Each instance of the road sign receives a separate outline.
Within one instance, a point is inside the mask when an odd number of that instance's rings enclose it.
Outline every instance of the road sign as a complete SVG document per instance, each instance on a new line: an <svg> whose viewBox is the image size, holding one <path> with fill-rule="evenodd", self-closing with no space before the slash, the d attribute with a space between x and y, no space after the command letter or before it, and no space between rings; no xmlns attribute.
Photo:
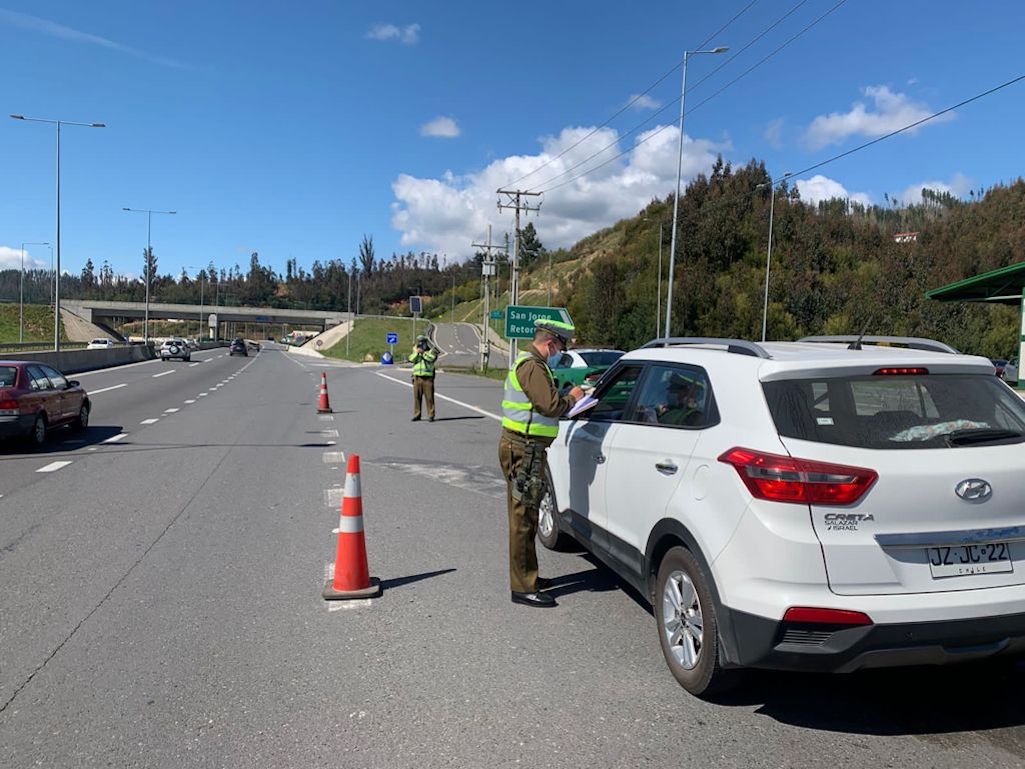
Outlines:
<svg viewBox="0 0 1025 769"><path fill-rule="evenodd" d="M535 332L534 321L538 319L558 320L568 323L573 323L566 308L552 307L540 307L509 305L506 310L506 321L505 336L510 339L531 339Z"/></svg>
<svg viewBox="0 0 1025 769"><path fill-rule="evenodd" d="M504 311L500 309L495 310L491 310L489 315L491 319L502 319L504 316Z"/></svg>
<svg viewBox="0 0 1025 769"><path fill-rule="evenodd" d="M388 332L386 336L386 341L388 345L393 345L398 343L398 332Z"/></svg>
<svg viewBox="0 0 1025 769"><path fill-rule="evenodd" d="M413 315L419 315L422 311L422 296L410 296L409 299L410 306L410 310Z"/></svg>

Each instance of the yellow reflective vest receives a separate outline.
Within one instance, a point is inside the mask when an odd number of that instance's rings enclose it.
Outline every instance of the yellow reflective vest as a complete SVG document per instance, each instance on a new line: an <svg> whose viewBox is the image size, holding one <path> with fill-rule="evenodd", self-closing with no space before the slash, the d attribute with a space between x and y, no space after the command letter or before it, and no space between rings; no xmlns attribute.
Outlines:
<svg viewBox="0 0 1025 769"><path fill-rule="evenodd" d="M558 433L558 419L544 416L535 410L519 382L516 373L519 366L532 355L528 352L522 352L517 358L506 379L502 407L503 412L502 427L525 435L555 438ZM554 387L554 378L546 363L545 369Z"/></svg>

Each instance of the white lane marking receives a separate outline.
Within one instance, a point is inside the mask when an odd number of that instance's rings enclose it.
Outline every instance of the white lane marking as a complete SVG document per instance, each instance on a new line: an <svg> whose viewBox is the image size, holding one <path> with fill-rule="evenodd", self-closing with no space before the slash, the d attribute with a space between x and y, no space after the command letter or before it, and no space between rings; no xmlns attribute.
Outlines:
<svg viewBox="0 0 1025 769"><path fill-rule="evenodd" d="M188 399L184 401L184 404L193 404L197 401L194 399Z"/></svg>
<svg viewBox="0 0 1025 769"><path fill-rule="evenodd" d="M155 374L154 373L153 378L158 378L169 374L173 374L175 369L171 369L160 373L159 374Z"/></svg>
<svg viewBox="0 0 1025 769"><path fill-rule="evenodd" d="M317 418L321 421L334 421L334 416L332 415L322 415Z"/></svg>
<svg viewBox="0 0 1025 769"><path fill-rule="evenodd" d="M323 452L323 461L325 464L340 465L345 462L345 455L344 451L339 451L335 452Z"/></svg>
<svg viewBox="0 0 1025 769"><path fill-rule="evenodd" d="M436 392L435 397L451 402L495 420L501 422L502 417L475 406ZM373 372L378 376L408 387L412 389L412 383L403 381L379 372Z"/></svg>
<svg viewBox="0 0 1025 769"><path fill-rule="evenodd" d="M206 392L202 392L204 393L199 393L197 397L205 397L209 394Z"/></svg>
<svg viewBox="0 0 1025 769"><path fill-rule="evenodd" d="M127 383L120 384L96 390L92 390L88 391L88 395L91 396L113 390L119 389L127 386Z"/></svg>
<svg viewBox="0 0 1025 769"><path fill-rule="evenodd" d="M339 437L339 431L334 429L325 429L320 431L320 434L325 437L332 437L336 438Z"/></svg>
<svg viewBox="0 0 1025 769"><path fill-rule="evenodd" d="M341 505L344 497L344 488L332 488L324 490L324 502L327 507L340 510Z"/></svg>
<svg viewBox="0 0 1025 769"><path fill-rule="evenodd" d="M35 471L39 473L46 473L53 472L71 464L71 461L55 461Z"/></svg>
<svg viewBox="0 0 1025 769"><path fill-rule="evenodd" d="M167 408L169 409L165 409L164 413L167 414L171 414L176 413L181 409L177 408Z"/></svg>
<svg viewBox="0 0 1025 769"><path fill-rule="evenodd" d="M191 363L190 362L189 367L193 367L197 366L201 364L201 362L194 362L196 363Z"/></svg>
<svg viewBox="0 0 1025 769"><path fill-rule="evenodd" d="M140 422L140 425L146 425L153 424L159 421L159 419L157 418L150 418Z"/></svg>
<svg viewBox="0 0 1025 769"><path fill-rule="evenodd" d="M127 437L128 433L120 433L109 438L101 442L105 443L114 443L119 441L126 437Z"/></svg>

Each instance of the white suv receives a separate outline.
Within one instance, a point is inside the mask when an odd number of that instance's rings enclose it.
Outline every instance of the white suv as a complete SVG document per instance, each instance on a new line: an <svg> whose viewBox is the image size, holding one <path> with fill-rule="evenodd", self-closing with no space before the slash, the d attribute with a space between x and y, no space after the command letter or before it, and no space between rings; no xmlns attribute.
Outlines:
<svg viewBox="0 0 1025 769"><path fill-rule="evenodd" d="M167 360L173 358L178 358L184 361L191 361L191 350L184 340L172 338L163 342L159 350L159 357L163 360Z"/></svg>
<svg viewBox="0 0 1025 769"><path fill-rule="evenodd" d="M867 337L863 346L844 337L761 344L740 340L662 339L623 356L598 383L595 407L563 422L549 453L550 490L540 506L539 539L553 550L575 539L652 601L660 644L671 672L686 690L701 695L725 687L743 667L844 672L871 667L949 663L1025 652L1025 403L992 373L992 363L928 340ZM905 345L881 347L871 341Z"/></svg>

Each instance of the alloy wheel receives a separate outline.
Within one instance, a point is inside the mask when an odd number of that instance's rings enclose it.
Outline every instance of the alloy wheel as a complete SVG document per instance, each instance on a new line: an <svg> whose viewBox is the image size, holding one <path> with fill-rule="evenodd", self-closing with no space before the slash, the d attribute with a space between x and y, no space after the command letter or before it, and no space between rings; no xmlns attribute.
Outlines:
<svg viewBox="0 0 1025 769"><path fill-rule="evenodd" d="M663 590L662 601L662 624L668 647L679 665L684 669L691 670L698 664L703 645L703 630L704 626L700 602L694 585L689 576L683 571L675 570L668 577Z"/></svg>

